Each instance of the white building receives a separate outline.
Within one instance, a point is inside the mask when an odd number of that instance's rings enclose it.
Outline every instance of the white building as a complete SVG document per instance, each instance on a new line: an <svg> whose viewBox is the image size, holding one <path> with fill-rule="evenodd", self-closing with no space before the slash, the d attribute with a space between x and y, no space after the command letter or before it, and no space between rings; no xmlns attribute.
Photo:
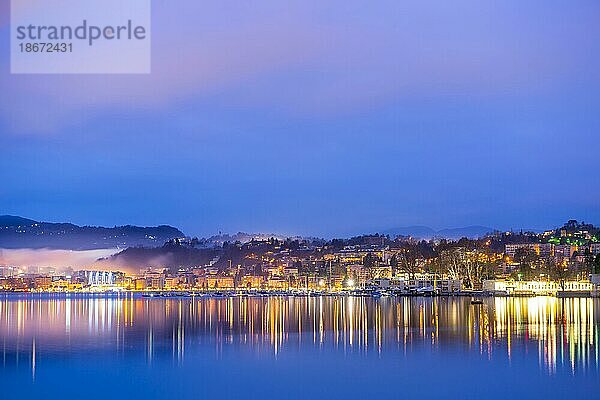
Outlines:
<svg viewBox="0 0 600 400"><path fill-rule="evenodd" d="M577 281L566 281L563 287L559 282L537 281L514 281L492 280L485 280L483 283L483 290L492 294L515 295L557 295L558 292L586 292L590 293L595 289L595 285L591 282Z"/></svg>
<svg viewBox="0 0 600 400"><path fill-rule="evenodd" d="M445 279L438 278L428 274L418 274L412 278L407 277L401 278L377 278L372 280L371 285L379 289L385 289L398 290L404 292L415 292L425 290L442 294L459 293L462 288L462 284L461 280L450 279L444 278Z"/></svg>
<svg viewBox="0 0 600 400"><path fill-rule="evenodd" d="M88 279L88 285L93 286L115 285L115 275L110 271L86 271L85 274Z"/></svg>

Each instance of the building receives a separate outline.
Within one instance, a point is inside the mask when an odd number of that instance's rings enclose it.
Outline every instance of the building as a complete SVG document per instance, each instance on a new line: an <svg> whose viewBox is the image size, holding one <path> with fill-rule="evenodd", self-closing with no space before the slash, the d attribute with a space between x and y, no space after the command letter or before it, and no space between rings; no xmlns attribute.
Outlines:
<svg viewBox="0 0 600 400"><path fill-rule="evenodd" d="M115 284L115 279L116 277L114 273L110 271L83 271L85 277L89 286L110 286Z"/></svg>
<svg viewBox="0 0 600 400"><path fill-rule="evenodd" d="M461 280L444 278L440 279L428 274L419 274L412 279L405 280L405 290L412 292L428 289L438 293L445 294L459 293L462 288L462 284Z"/></svg>
<svg viewBox="0 0 600 400"><path fill-rule="evenodd" d="M134 280L134 289L137 290L145 290L147 287L147 282L145 278L139 278Z"/></svg>
<svg viewBox="0 0 600 400"><path fill-rule="evenodd" d="M459 293L462 289L462 282L459 280L444 278L439 278L429 274L418 274L412 278L376 278L370 281L370 286L377 289L386 290L391 290L409 293L426 290L440 294L448 294Z"/></svg>
<svg viewBox="0 0 600 400"><path fill-rule="evenodd" d="M548 281L514 281L492 280L485 280L483 283L483 290L489 293L507 295L550 295L555 296L560 292L570 292L574 294L579 293L589 295L594 288L593 283L581 281L567 281L563 283Z"/></svg>
<svg viewBox="0 0 600 400"><path fill-rule="evenodd" d="M163 276L155 276L151 278L148 278L149 288L155 290L160 290L164 289L165 285L165 280Z"/></svg>
<svg viewBox="0 0 600 400"><path fill-rule="evenodd" d="M570 258L572 257L574 253L578 251L578 247L574 245L567 244L564 244L560 245L555 245L554 248L554 255L557 257Z"/></svg>
<svg viewBox="0 0 600 400"><path fill-rule="evenodd" d="M244 289L261 289L263 286L264 281L264 277L260 275L247 275L242 277L240 283L240 287Z"/></svg>
<svg viewBox="0 0 600 400"><path fill-rule="evenodd" d="M272 277L267 280L267 285L268 289L273 290L287 290L289 286L288 281L285 279L276 277Z"/></svg>
<svg viewBox="0 0 600 400"><path fill-rule="evenodd" d="M533 243L529 244L525 243L519 244L505 244L505 254L514 259L517 250L521 249L525 249L529 250L533 252L537 255L541 257L548 257L554 255L554 245L550 243Z"/></svg>
<svg viewBox="0 0 600 400"><path fill-rule="evenodd" d="M79 282L74 282L68 279L61 277L53 280L51 286L51 290L54 291L60 292L79 291L83 290L83 283Z"/></svg>
<svg viewBox="0 0 600 400"><path fill-rule="evenodd" d="M169 290L170 289L177 289L179 285L179 281L178 277L166 277L164 281L164 288Z"/></svg>
<svg viewBox="0 0 600 400"><path fill-rule="evenodd" d="M208 276L207 279L207 283L208 289L234 289L235 285L234 284L234 278L227 276Z"/></svg>
<svg viewBox="0 0 600 400"><path fill-rule="evenodd" d="M51 286L52 282L52 278L48 276L38 276L34 278L34 284L36 289L41 290L48 290Z"/></svg>
<svg viewBox="0 0 600 400"><path fill-rule="evenodd" d="M389 289L393 289L391 288L397 289L397 286L392 286L392 280L389 278L375 278L370 282L371 286L372 286L377 289L382 289L384 290Z"/></svg>

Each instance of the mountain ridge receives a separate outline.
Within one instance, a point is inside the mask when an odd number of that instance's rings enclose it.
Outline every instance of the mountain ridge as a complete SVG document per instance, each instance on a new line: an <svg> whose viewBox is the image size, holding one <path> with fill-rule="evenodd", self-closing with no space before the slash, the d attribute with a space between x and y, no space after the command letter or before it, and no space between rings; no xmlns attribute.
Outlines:
<svg viewBox="0 0 600 400"><path fill-rule="evenodd" d="M410 226L388 229L382 233L392 236L408 236L420 239L431 239L435 238L458 239L463 237L472 238L478 238L484 236L497 230L498 229L479 225L472 225L463 227L451 228L436 230L427 226L414 225L416 226Z"/></svg>
<svg viewBox="0 0 600 400"><path fill-rule="evenodd" d="M3 215L0 218L0 247L9 249L24 248L41 249L39 248L74 250L88 250L118 247L147 246L154 247L161 246L170 239L185 237L185 234L178 229L168 225L161 225L150 227L144 227L128 225L110 227L94 226L81 226L70 223L61 223L43 222L17 216Z"/></svg>

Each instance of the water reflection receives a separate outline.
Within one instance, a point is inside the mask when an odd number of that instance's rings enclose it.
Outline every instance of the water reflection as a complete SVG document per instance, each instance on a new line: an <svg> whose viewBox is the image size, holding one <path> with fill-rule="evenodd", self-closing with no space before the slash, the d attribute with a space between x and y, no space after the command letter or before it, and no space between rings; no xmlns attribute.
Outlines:
<svg viewBox="0 0 600 400"><path fill-rule="evenodd" d="M490 359L506 359L510 361L515 357L537 357L541 369L551 374L566 369L575 374L598 370L599 299L515 298L489 298L481 305L472 305L466 298L388 298L380 299L341 297L292 298L152 299L128 297L116 298L51 298L29 297L16 298L8 296L0 298L0 334L4 367L26 363L31 369L32 381L36 374L36 361L54 355L64 356L100 352L125 356L143 356L150 366L156 357L171 357L174 363L183 363L187 351L196 347L208 347L218 357L226 346L239 346L260 355L269 354L276 357L283 352L309 348L356 354L409 353L416 349L426 349L438 352L455 351L479 354Z"/></svg>

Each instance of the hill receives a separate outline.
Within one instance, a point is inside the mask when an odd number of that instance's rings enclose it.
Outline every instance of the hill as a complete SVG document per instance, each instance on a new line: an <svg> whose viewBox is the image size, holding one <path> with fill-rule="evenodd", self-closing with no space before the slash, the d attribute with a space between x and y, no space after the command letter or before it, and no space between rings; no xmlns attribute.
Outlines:
<svg viewBox="0 0 600 400"><path fill-rule="evenodd" d="M107 248L141 246L155 247L161 246L170 239L185 237L185 234L176 228L166 225L151 227L142 227L129 225L112 227L80 226L69 223L57 223L41 222L16 216L0 216L0 248L14 249L19 248L30 248L35 249L42 248L76 250L89 250Z"/></svg>
<svg viewBox="0 0 600 400"><path fill-rule="evenodd" d="M96 262L96 266L101 266L108 269L115 269L137 273L141 269L152 267L157 268L169 268L172 272L176 272L178 268L182 267L187 268L194 266L202 266L207 264L213 259L219 255L220 251L214 248L210 249L200 249L179 244L177 241L169 241L162 246L150 248L146 247L130 247L118 253L106 258L101 259Z"/></svg>

